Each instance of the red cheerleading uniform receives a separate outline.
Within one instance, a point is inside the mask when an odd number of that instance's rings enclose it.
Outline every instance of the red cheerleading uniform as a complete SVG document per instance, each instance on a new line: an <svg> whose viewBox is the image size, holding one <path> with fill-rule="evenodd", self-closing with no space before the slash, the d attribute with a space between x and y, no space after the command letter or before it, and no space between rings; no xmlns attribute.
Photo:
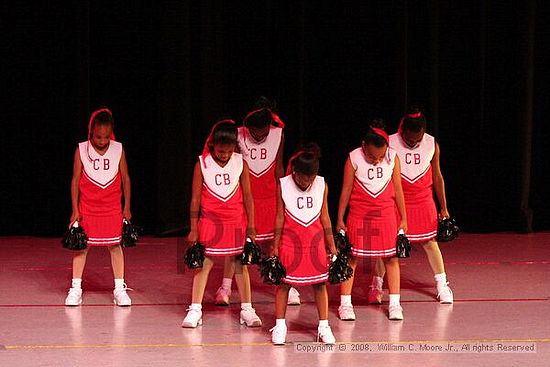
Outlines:
<svg viewBox="0 0 550 367"><path fill-rule="evenodd" d="M277 190L276 171L276 160L282 137L282 128L273 126L270 126L270 130L264 141L257 142L251 137L247 127L240 127L238 130L238 138L239 144L243 158L247 163L249 167L251 189L256 211L255 219L256 237L257 242L274 239L274 228L276 213L276 194Z"/></svg>
<svg viewBox="0 0 550 367"><path fill-rule="evenodd" d="M355 172L355 178L349 202L349 212L347 220L347 234L352 245L352 255L359 257L391 257L396 255L396 239L398 228L394 188L392 178L396 154L392 149L388 148L385 158L380 163L373 165L367 162L362 148L357 148L348 155Z"/></svg>
<svg viewBox="0 0 550 367"><path fill-rule="evenodd" d="M121 143L111 140L107 150L102 156L95 150L89 141L79 143L79 153L83 168L79 184L79 210L81 215L80 224L88 236L88 246L111 246L120 244L122 233L122 203L121 179L119 169L119 164L123 149Z"/></svg>
<svg viewBox="0 0 550 367"><path fill-rule="evenodd" d="M400 134L397 133L390 136L390 146L396 151L401 163L401 179L406 207L408 228L407 236L411 243L419 243L426 242L435 238L437 234L437 211L435 202L433 196L433 179L431 162L435 152L435 140L433 136L425 133L419 144L415 148L410 148L403 140Z"/></svg>
<svg viewBox="0 0 550 367"><path fill-rule="evenodd" d="M279 257L286 270L286 277L282 279L286 284L297 285L304 285L322 283L328 281L328 265L324 231L320 219L324 196L325 182L323 177L317 176L312 184L307 190L303 191L296 185L291 175L280 178L282 198L285 206L284 223L279 250Z"/></svg>
<svg viewBox="0 0 550 367"><path fill-rule="evenodd" d="M201 210L198 224L199 240L205 247L205 256L234 256L242 253L245 240L247 222L240 183L240 178L243 168L243 162L242 155L234 152L225 166L221 167L210 154L205 157L199 155L199 162L203 178L203 184L201 194Z"/></svg>

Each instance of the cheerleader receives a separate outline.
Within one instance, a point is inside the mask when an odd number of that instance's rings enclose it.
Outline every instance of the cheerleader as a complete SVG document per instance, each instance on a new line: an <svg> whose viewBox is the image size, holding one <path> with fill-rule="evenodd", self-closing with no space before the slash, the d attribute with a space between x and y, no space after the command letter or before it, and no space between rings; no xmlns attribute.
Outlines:
<svg viewBox="0 0 550 367"><path fill-rule="evenodd" d="M290 160L286 176L280 179L275 230L275 236L271 255L277 255L286 270L286 275L283 279L283 283L277 287L276 296L276 325L271 329L273 345L285 345L287 330L285 319L289 291L292 286L312 285L319 317L318 338L322 343L335 344L335 338L328 323L328 298L326 284L328 277L328 255L336 254L327 201L328 189L323 177L317 175L319 167L319 148L315 146L297 152Z"/></svg>
<svg viewBox="0 0 550 367"><path fill-rule="evenodd" d="M70 220L71 225L77 220L87 235L89 247L107 247L110 253L115 285L113 293L114 303L119 306L130 306L131 302L124 279L124 260L123 251L120 245L122 234L123 219L131 220L130 204L131 188L125 153L121 143L114 140L114 121L111 111L106 108L94 111L91 115L88 126L88 140L79 144L74 154L73 175L71 183L72 214ZM77 306L82 304L82 276L89 248L74 253L72 273L72 284L65 301L65 306ZM120 204L124 198L124 207Z"/></svg>
<svg viewBox="0 0 550 367"><path fill-rule="evenodd" d="M390 320L403 320L403 311L400 305L400 270L396 252L396 241L398 230L407 231L407 218L400 178L400 160L389 146L389 137L383 129L383 121L378 119L373 121L362 141L362 146L351 152L345 164L343 184L339 202L337 222L337 231L344 230L347 234L352 245L352 257L349 264L354 270L354 276L341 285L341 302L338 312L341 320L356 320L351 299L352 288L356 273L357 258L382 259L387 268L390 299L388 314ZM344 216L349 203L349 212L346 224L344 224ZM399 222L396 213L396 207L401 217Z"/></svg>
<svg viewBox="0 0 550 367"><path fill-rule="evenodd" d="M204 149L194 169L190 210L190 232L187 239L190 244L199 241L205 246L205 258L203 266L194 274L192 294L192 301L181 327L194 328L202 324L202 301L208 277L214 263L212 257L229 257L235 270L235 276L241 299L240 323L250 327L258 327L262 324L251 303L250 281L247 267L240 264L238 257L242 253L246 237L255 240L254 213L254 205L250 190L248 163L243 161L241 154L234 152L237 145L237 128L232 120L224 120L215 124L205 144Z"/></svg>
<svg viewBox="0 0 550 367"><path fill-rule="evenodd" d="M390 147L396 151L401 161L401 179L406 206L408 222L408 231L407 236L411 243L421 244L426 254L435 279L436 297L441 304L453 304L454 296L447 280L443 258L439 247L436 241L438 218L450 218L446 203L445 186L440 167L440 149L434 137L426 133L426 117L414 106L402 119L397 133L390 136ZM382 281L385 269L382 263L378 263L369 292L368 300L372 303L381 303ZM440 209L438 213L434 199L434 191L439 204Z"/></svg>
<svg viewBox="0 0 550 367"><path fill-rule="evenodd" d="M273 240L276 209L277 180L283 176L283 154L284 138L283 129L285 125L278 115L273 110L273 105L266 97L261 97L256 104L256 109L251 112L244 118L243 126L238 128L238 140L240 151L249 168L251 189L255 208L261 208L261 215L255 215L256 241L263 249L270 249ZM224 277L221 285L216 293L215 301L216 305L229 305L230 301L232 279L234 271L230 258L226 258L224 266ZM292 287L289 293L289 304L300 305L299 293Z"/></svg>

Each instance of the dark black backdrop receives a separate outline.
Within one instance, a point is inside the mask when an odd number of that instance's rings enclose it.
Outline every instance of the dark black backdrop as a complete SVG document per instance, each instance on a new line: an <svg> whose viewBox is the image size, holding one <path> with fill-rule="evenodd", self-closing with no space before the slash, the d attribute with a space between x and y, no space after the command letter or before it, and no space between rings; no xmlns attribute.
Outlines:
<svg viewBox="0 0 550 367"><path fill-rule="evenodd" d="M192 167L212 122L228 116L240 121L260 94L275 99L287 127L286 159L300 140L316 140L323 148L322 171L330 186L330 202L333 215L339 194L341 172L347 151L358 145L368 117L383 116L391 133L408 103L424 105L431 131L440 142L450 210L467 231L549 230L548 147L548 34L541 25L548 16L548 5L534 0L499 3L480 1L471 3L443 1L320 2L263 0L252 2L184 1L126 2L81 1L56 9L52 2L26 4L11 2L1 4L4 59L2 74L2 142L0 235L59 235L64 230L70 214L69 186L75 145L85 139L87 119L92 110L105 104L114 111L117 137L126 147L133 186L133 212L135 220L150 233L174 235L186 226Z"/></svg>

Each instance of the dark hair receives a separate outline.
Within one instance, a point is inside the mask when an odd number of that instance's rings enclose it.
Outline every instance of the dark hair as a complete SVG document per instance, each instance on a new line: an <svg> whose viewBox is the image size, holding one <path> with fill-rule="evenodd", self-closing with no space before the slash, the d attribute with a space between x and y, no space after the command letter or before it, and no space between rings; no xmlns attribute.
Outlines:
<svg viewBox="0 0 550 367"><path fill-rule="evenodd" d="M369 123L369 127L362 139L363 143L369 145L373 145L378 148L385 146L388 142L383 137L375 132L372 128L376 128L384 130L385 128L385 123L383 119L379 118L373 118Z"/></svg>
<svg viewBox="0 0 550 367"><path fill-rule="evenodd" d="M426 119L424 115L421 111L419 107L414 105L408 109L407 114L403 118L402 124L401 126L402 130L405 130L417 133L421 131L426 129Z"/></svg>
<svg viewBox="0 0 550 367"><path fill-rule="evenodd" d="M109 125L114 126L114 120L112 114L106 111L102 111L102 112L97 113L92 121L92 128L93 128L98 125L101 126Z"/></svg>
<svg viewBox="0 0 550 367"><path fill-rule="evenodd" d="M212 144L211 149L214 145L221 144L237 144L237 128L235 124L232 120L223 120L219 122L214 128L212 132L212 138L211 142Z"/></svg>
<svg viewBox="0 0 550 367"><path fill-rule="evenodd" d="M111 112L107 107L102 107L102 108L95 110L90 116L88 127L88 139L91 139L95 126L111 126L114 130L114 120Z"/></svg>
<svg viewBox="0 0 550 367"><path fill-rule="evenodd" d="M260 96L253 106L253 109L258 109L267 108L275 112L276 112L276 103L274 100L273 102L266 97L264 96Z"/></svg>
<svg viewBox="0 0 550 367"><path fill-rule="evenodd" d="M318 173L319 167L319 159L321 155L321 151L319 146L313 142L305 144L298 148L297 153L293 156L289 162L289 166L291 170L308 176L315 175Z"/></svg>
<svg viewBox="0 0 550 367"><path fill-rule="evenodd" d="M246 116L243 122L244 127L262 128L271 125L273 120L271 110L265 107L253 112Z"/></svg>

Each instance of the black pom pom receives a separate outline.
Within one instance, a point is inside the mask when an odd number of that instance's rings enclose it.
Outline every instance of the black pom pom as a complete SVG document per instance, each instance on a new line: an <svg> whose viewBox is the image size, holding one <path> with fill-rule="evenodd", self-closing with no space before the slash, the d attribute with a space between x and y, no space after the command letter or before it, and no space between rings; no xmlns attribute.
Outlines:
<svg viewBox="0 0 550 367"><path fill-rule="evenodd" d="M329 269L329 282L332 284L337 284L345 281L349 279L353 276L353 269L349 265L349 257L342 253L338 253L335 260L330 264Z"/></svg>
<svg viewBox="0 0 550 367"><path fill-rule="evenodd" d="M260 273L264 283L273 285L277 285L281 283L282 279L286 276L286 271L284 267L277 256L272 256L268 258L261 261L260 268Z"/></svg>
<svg viewBox="0 0 550 367"><path fill-rule="evenodd" d="M409 241L407 237L406 237L404 233L399 233L397 237L396 246L397 257L400 258L406 258L410 257L411 246Z"/></svg>
<svg viewBox="0 0 550 367"><path fill-rule="evenodd" d="M123 223L122 239L121 243L123 247L135 247L137 242L139 239L139 235L142 231L142 228L133 224L124 218Z"/></svg>
<svg viewBox="0 0 550 367"><path fill-rule="evenodd" d="M80 227L78 221L75 221L68 231L64 235L62 242L63 248L76 251L80 251L86 249L87 247L88 238L82 227Z"/></svg>
<svg viewBox="0 0 550 367"><path fill-rule="evenodd" d="M204 263L205 255L205 247L201 243L195 242L192 246L188 247L185 254L184 259L185 264L191 269L202 268Z"/></svg>
<svg viewBox="0 0 550 367"><path fill-rule="evenodd" d="M260 247L253 242L249 239L247 239L244 246L243 252L240 258L242 265L247 265L260 264L262 252Z"/></svg>
<svg viewBox="0 0 550 367"><path fill-rule="evenodd" d="M349 261L351 254L352 247L344 231L340 230L334 237L336 248L338 253L336 257L329 266L329 282L332 284L337 284L345 281L349 279L353 276L353 269L349 265Z"/></svg>
<svg viewBox="0 0 550 367"><path fill-rule="evenodd" d="M454 218L445 218L438 221L438 227L436 240L439 242L447 242L452 241L457 238L460 230L461 229L457 226Z"/></svg>
<svg viewBox="0 0 550 367"><path fill-rule="evenodd" d="M340 231L340 232L334 235L335 244L337 249L338 254L349 255L351 254L351 251L352 247L344 231Z"/></svg>

